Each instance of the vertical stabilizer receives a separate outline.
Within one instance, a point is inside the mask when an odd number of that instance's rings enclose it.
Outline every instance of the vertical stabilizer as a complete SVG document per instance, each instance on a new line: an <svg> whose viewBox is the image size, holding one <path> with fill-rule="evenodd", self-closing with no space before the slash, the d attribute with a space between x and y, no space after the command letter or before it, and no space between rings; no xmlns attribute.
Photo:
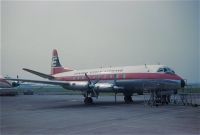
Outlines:
<svg viewBox="0 0 200 135"><path fill-rule="evenodd" d="M57 51L55 48L52 53L52 57L51 70L51 74L55 74L64 72L73 71L71 69L62 67L62 65L60 63Z"/></svg>

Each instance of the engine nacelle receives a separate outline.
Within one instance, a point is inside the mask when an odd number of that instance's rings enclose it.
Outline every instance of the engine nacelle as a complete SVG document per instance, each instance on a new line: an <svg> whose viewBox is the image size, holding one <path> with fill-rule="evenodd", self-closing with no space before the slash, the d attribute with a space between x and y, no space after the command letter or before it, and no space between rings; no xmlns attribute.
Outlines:
<svg viewBox="0 0 200 135"><path fill-rule="evenodd" d="M63 87L69 89L74 90L87 90L88 88L88 82L80 82L76 81L78 82L70 82L70 85L66 86Z"/></svg>
<svg viewBox="0 0 200 135"><path fill-rule="evenodd" d="M97 83L96 85L95 83L94 89L97 91L113 91L114 89L114 85L109 83Z"/></svg>
<svg viewBox="0 0 200 135"><path fill-rule="evenodd" d="M12 87L16 87L20 85L19 82L12 82Z"/></svg>
<svg viewBox="0 0 200 135"><path fill-rule="evenodd" d="M103 83L89 84L89 82L85 82L73 81L75 82L70 82L70 84L68 85L63 85L63 88L73 90L84 90L82 91L92 90L90 91L95 90L97 92L101 91L102 92L108 92L116 90L120 90L124 88L122 88L114 85L115 84L107 83Z"/></svg>

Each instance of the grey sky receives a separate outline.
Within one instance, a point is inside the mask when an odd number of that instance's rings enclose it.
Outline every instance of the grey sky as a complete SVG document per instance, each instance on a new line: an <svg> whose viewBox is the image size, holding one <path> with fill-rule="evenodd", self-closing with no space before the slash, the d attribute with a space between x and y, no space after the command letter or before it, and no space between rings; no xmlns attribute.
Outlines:
<svg viewBox="0 0 200 135"><path fill-rule="evenodd" d="M92 68L110 66L120 66L144 64L156 64L159 62L174 68L177 73L184 78L188 79L189 82L200 82L200 68L199 25L199 1L176 1L170 2L166 1L140 2L136 1L122 2L52 2L45 1L41 2L25 2L3 1L1 10L2 58L2 74L14 77L18 74L21 78L35 78L35 76L20 70L24 67L33 69L50 74L51 50L57 48L62 65L71 67L77 69Z"/></svg>

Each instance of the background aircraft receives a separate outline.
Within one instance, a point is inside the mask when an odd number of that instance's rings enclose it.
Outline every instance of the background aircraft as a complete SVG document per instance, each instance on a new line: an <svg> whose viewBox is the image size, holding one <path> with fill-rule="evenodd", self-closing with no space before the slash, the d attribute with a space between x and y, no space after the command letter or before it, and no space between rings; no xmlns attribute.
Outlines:
<svg viewBox="0 0 200 135"><path fill-rule="evenodd" d="M18 94L17 90L15 89L18 85L19 87L19 82L15 82L14 80L14 82L10 82L6 80L1 76L0 77L0 95L13 95L13 96Z"/></svg>
<svg viewBox="0 0 200 135"><path fill-rule="evenodd" d="M39 80L17 79L7 79L12 80L26 82L41 83L48 84L59 85L66 89L81 91L84 97L85 97L84 102L85 104L89 104L93 102L92 97L98 97L100 92L106 92L123 93L125 103L129 103L132 102L132 95L135 93L139 94L143 94L143 90L150 92L154 90L156 97L161 96L160 100L168 102L169 98L171 94L177 93L177 90L182 88L185 86L185 82L182 78L175 74L175 72L170 68L164 65L143 65L135 66L115 67L101 68L82 70L74 70L69 68L63 67L60 63L58 55L57 50L54 49L52 55L51 74L46 74L32 70L24 68L22 69L31 73L39 76L48 80L41 81ZM162 91L162 95L157 91Z"/></svg>
<svg viewBox="0 0 200 135"><path fill-rule="evenodd" d="M3 77L0 77L0 88L11 88L12 86L9 82L3 79Z"/></svg>
<svg viewBox="0 0 200 135"><path fill-rule="evenodd" d="M11 88L19 86L19 82L10 82L8 81L4 78L2 77L4 76L0 76L0 89L3 88ZM18 76L17 77L18 79Z"/></svg>

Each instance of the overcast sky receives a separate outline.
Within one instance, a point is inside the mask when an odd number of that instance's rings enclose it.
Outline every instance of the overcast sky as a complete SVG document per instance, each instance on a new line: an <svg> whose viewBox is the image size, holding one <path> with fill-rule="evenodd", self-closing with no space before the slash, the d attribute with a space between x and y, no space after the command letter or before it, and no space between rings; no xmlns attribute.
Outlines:
<svg viewBox="0 0 200 135"><path fill-rule="evenodd" d="M137 1L117 2L70 2L64 1L60 2L52 1L34 2L4 1L1 4L1 53L2 75L14 77L18 75L22 78L36 79L35 76L20 70L24 67L40 71L46 73L50 73L51 52L55 47L58 51L62 65L77 69L93 68L111 66L119 66L151 64L156 64L160 63L171 67L181 76L191 82L200 82L200 47L199 30L200 32L199 22L200 2L196 1L151 1L141 2Z"/></svg>

